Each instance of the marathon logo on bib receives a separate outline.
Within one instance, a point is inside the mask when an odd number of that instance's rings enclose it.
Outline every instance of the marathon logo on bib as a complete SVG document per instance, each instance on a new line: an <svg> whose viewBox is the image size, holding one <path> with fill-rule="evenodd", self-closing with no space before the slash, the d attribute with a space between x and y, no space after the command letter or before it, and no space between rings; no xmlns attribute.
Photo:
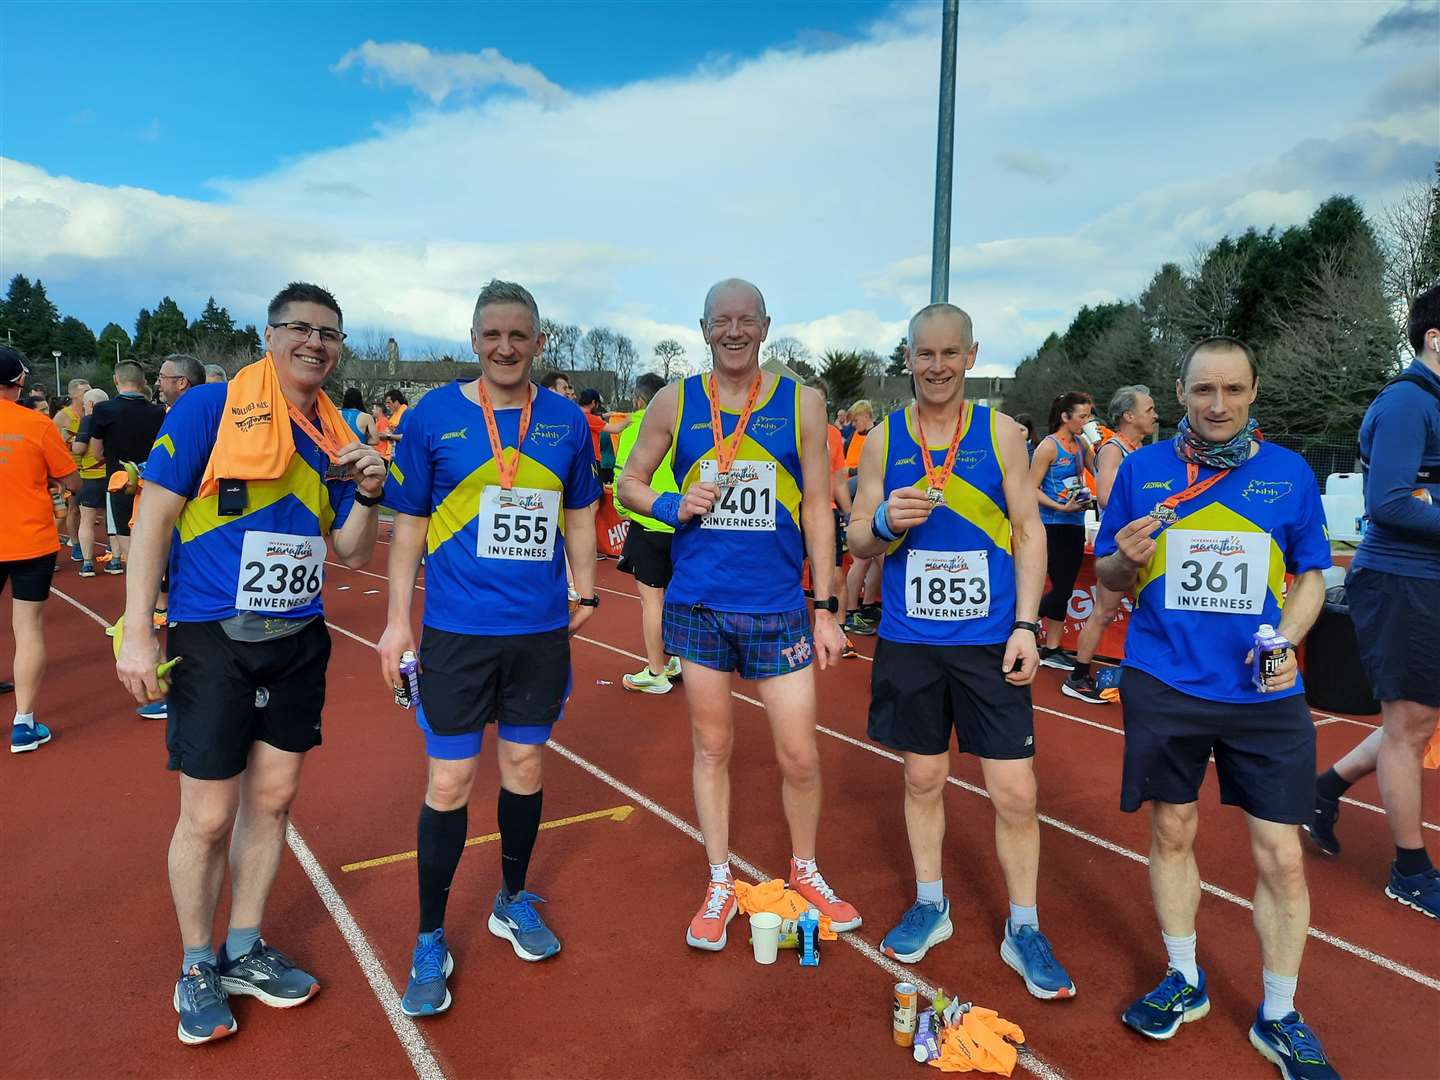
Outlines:
<svg viewBox="0 0 1440 1080"><path fill-rule="evenodd" d="M477 555L482 558L530 561L549 561L553 558L558 527L560 492L553 490L522 488L505 489L496 485L487 485L482 493L477 521Z"/></svg>
<svg viewBox="0 0 1440 1080"><path fill-rule="evenodd" d="M234 603L237 610L284 614L304 607L314 601L321 591L326 545L322 538L251 531L247 531L242 546L240 571Z"/></svg>
<svg viewBox="0 0 1440 1080"><path fill-rule="evenodd" d="M712 509L701 518L701 528L706 529L749 531L774 531L776 527L777 485L777 464L773 461L736 461L730 467L726 484L720 486L720 494ZM709 458L700 461L700 478L701 482L718 483L716 460Z"/></svg>
<svg viewBox="0 0 1440 1080"><path fill-rule="evenodd" d="M1171 528L1166 534L1165 606L1174 610L1190 610L1252 615L1262 615L1268 585L1271 540L1269 534L1256 532L1220 532Z"/></svg>

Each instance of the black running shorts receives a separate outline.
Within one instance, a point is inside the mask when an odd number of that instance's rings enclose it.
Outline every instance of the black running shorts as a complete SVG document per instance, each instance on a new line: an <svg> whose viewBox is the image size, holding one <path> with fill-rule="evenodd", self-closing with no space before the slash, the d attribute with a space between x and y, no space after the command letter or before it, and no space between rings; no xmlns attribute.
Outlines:
<svg viewBox="0 0 1440 1080"><path fill-rule="evenodd" d="M8 582L14 599L27 602L42 602L48 599L56 563L56 553L21 560L0 561L0 593Z"/></svg>
<svg viewBox="0 0 1440 1080"><path fill-rule="evenodd" d="M645 529L637 523L631 522L617 567L620 571L631 574L642 584L659 589L665 589L670 581L673 569L671 553L673 534Z"/></svg>
<svg viewBox="0 0 1440 1080"><path fill-rule="evenodd" d="M489 723L517 726L550 725L558 721L570 685L570 647L567 629L511 636L485 636L454 633L425 626L419 650L420 669L419 683L424 729L440 737L478 733Z"/></svg>

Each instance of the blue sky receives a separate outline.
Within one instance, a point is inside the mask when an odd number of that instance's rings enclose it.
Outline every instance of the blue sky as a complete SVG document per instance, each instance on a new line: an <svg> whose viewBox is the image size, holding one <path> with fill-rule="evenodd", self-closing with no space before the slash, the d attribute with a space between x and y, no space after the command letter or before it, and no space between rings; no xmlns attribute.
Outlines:
<svg viewBox="0 0 1440 1080"><path fill-rule="evenodd" d="M777 326L817 352L829 346L889 349L927 294L940 14L938 4L691 4L7 4L1 15L9 83L41 91L6 99L0 119L0 195L4 198L0 274L42 276L59 306L98 327L172 294L192 316L212 293L242 321L259 321L266 298L292 277L322 281L337 292L354 333L397 336L406 352L464 339L475 292L492 275L528 283L548 316L628 332L645 357L658 338L677 336L699 360L698 306L710 282L737 273L761 284ZM1162 260L1181 261L1226 232L1300 222L1329 194L1355 194L1373 211L1427 175L1440 149L1440 20L1434 0L1234 3L1012 2L962 4L951 297L974 315L983 371L1006 372L1081 305L1136 295Z"/></svg>

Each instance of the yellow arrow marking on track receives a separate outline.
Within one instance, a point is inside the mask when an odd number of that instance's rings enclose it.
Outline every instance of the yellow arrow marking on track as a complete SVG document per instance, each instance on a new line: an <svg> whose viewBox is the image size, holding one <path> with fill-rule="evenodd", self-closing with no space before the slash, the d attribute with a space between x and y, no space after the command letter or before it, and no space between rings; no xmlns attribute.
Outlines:
<svg viewBox="0 0 1440 1080"><path fill-rule="evenodd" d="M622 805L612 808L595 811L540 823L539 828L543 831L593 820L608 819L619 822L625 821L635 811L632 805ZM343 865L342 872L351 872L417 858L418 851L413 850L405 852ZM499 840L502 834L496 832L466 839L465 846L469 847Z"/></svg>

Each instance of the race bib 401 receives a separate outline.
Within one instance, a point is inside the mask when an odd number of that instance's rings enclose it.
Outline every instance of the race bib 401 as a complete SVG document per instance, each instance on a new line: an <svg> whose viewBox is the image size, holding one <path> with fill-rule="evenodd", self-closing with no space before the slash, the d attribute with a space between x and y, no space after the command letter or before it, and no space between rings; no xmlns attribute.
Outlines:
<svg viewBox="0 0 1440 1080"><path fill-rule="evenodd" d="M1172 528L1166 532L1165 607L1174 610L1194 610L1259 616L1262 612L1268 588L1271 539L1269 534L1257 532L1193 530Z"/></svg>
<svg viewBox="0 0 1440 1080"><path fill-rule="evenodd" d="M773 461L737 461L733 463L723 483L717 476L717 464L713 458L700 461L700 481L720 484L720 495L711 511L700 518L702 529L754 531L774 531L776 527L777 485L777 464Z"/></svg>

